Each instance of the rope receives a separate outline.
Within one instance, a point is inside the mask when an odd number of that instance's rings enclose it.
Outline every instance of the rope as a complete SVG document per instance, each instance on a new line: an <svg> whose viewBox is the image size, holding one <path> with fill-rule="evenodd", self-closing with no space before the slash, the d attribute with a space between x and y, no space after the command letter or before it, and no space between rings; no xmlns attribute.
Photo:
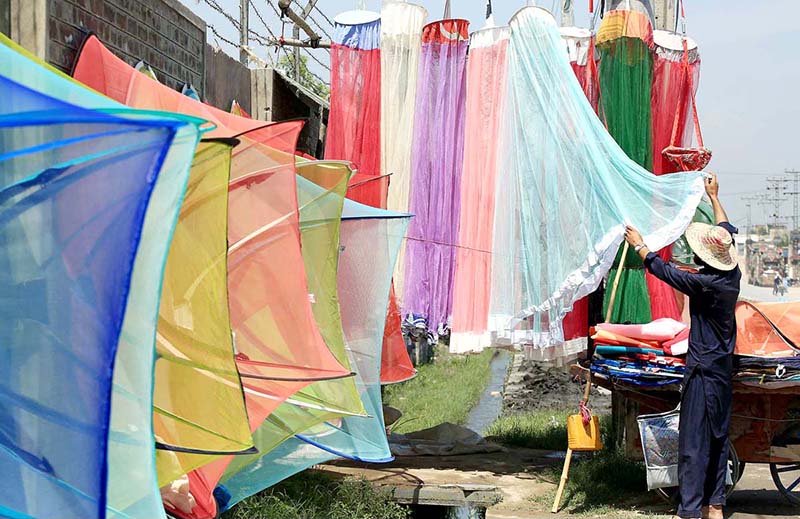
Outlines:
<svg viewBox="0 0 800 519"><path fill-rule="evenodd" d="M695 134L698 142L698 148L704 148L702 135L696 101L696 95L693 82L693 74L689 63L688 40L686 30L684 0L680 0L682 23L682 35L683 53L682 66L687 78L687 84L690 92L695 130ZM678 140L680 117L680 112L682 103L679 103L676 108L672 134L670 142L671 146L678 146Z"/></svg>

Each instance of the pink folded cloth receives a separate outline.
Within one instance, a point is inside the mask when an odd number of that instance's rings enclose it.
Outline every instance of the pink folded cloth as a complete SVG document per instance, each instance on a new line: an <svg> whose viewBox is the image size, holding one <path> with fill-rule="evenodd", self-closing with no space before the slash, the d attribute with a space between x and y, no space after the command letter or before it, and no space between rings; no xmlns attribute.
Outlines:
<svg viewBox="0 0 800 519"><path fill-rule="evenodd" d="M685 324L670 318L660 318L649 323L633 325L611 324L603 323L596 326L597 330L602 330L633 339L644 341L654 341L661 342L668 341L674 338L682 332L688 330L688 326Z"/></svg>

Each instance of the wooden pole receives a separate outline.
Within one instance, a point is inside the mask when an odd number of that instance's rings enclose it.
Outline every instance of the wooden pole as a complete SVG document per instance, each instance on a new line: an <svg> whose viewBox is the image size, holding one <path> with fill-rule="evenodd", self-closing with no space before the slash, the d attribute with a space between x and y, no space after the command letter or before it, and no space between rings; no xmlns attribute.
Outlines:
<svg viewBox="0 0 800 519"><path fill-rule="evenodd" d="M627 241L624 244L621 257L612 287L612 291L609 300L609 306L605 318L606 323L610 322L613 309L626 256L629 250L629 245ZM573 450L568 448L562 473L555 499L551 512L558 513L563 493L568 480L568 476ZM589 402L592 381L591 376L591 370L589 370L587 376L587 382L582 401L585 405Z"/></svg>
<svg viewBox="0 0 800 519"><path fill-rule="evenodd" d="M568 475L571 462L572 453L572 449L568 449L566 455L565 461L559 485L551 513L558 513L561 499L568 479Z"/></svg>
<svg viewBox="0 0 800 519"><path fill-rule="evenodd" d="M285 38L283 39L268 39L266 40L269 45L280 46L300 47L307 48L324 48L328 49L331 48L331 43L327 41L321 41L315 45L308 41L304 41L292 38Z"/></svg>
<svg viewBox="0 0 800 519"><path fill-rule="evenodd" d="M244 48L248 45L249 27L249 5L248 0L240 0L240 62L246 66L248 63L248 55Z"/></svg>
<svg viewBox="0 0 800 519"><path fill-rule="evenodd" d="M606 313L605 320L606 324L610 322L616 297L620 279L626 257L629 250L629 243L625 241L619 265L618 264L617 270L613 284L611 295L609 299L609 305Z"/></svg>

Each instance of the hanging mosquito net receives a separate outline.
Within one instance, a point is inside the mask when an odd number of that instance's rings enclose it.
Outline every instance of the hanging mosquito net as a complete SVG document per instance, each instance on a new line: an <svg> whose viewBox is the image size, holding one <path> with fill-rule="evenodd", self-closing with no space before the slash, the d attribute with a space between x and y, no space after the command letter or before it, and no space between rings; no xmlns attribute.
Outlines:
<svg viewBox="0 0 800 519"><path fill-rule="evenodd" d="M411 143L414 136L414 120L420 59L422 30L428 12L423 7L400 0L382 1L381 17L381 174L390 176L387 208L392 211L407 212L409 208L412 167L411 162ZM395 293L402 298L404 291L404 248L401 248L394 276Z"/></svg>
<svg viewBox="0 0 800 519"><path fill-rule="evenodd" d="M528 7L519 11L512 20L508 62L509 94L506 106L497 183L490 323L501 341L526 341L541 345L563 342L561 319L574 302L595 290L609 270L622 240L625 221L639 228L649 246L658 249L678 238L690 221L704 189L699 172L656 177L630 160L606 131L587 100L568 62L554 17L542 8ZM533 315L533 327L528 330L517 329L522 319Z"/></svg>
<svg viewBox="0 0 800 519"><path fill-rule="evenodd" d="M470 38L470 53L467 68L467 89L463 173L460 189L460 212L453 295L452 333L450 340L450 351L457 353L479 351L491 343L488 328L489 303L491 287L491 258L498 151L497 145L506 90L507 50L510 31L508 27L489 26L472 34Z"/></svg>
<svg viewBox="0 0 800 519"><path fill-rule="evenodd" d="M353 162L358 170L357 182L381 176L380 153L381 65L380 37L381 33L380 14L363 11L348 11L335 17L331 51L331 87L330 108L325 153L326 159L345 160ZM370 205L381 206L387 197L388 177L351 188L350 197Z"/></svg>
<svg viewBox="0 0 800 519"><path fill-rule="evenodd" d="M262 459L244 467L229 470L223 478L223 484L232 495L231 505L314 464L329 460L337 456L373 462L387 461L391 459L385 432L380 391L380 352L392 271L400 243L405 232L409 216L385 211L346 201L341 228L341 241L342 249L339 266L338 287L343 323L350 361L356 372L357 384L369 416L365 417L346 416L338 420L330 420L286 441Z"/></svg>
<svg viewBox="0 0 800 519"><path fill-rule="evenodd" d="M402 332L402 317L393 284L390 291L388 311L385 325L381 361L380 380L383 385L395 384L409 380L416 376L416 371L412 363Z"/></svg>
<svg viewBox="0 0 800 519"><path fill-rule="evenodd" d="M409 210L415 216L410 225L406 242L404 294L401 305L404 313L421 316L426 319L428 329L435 332L448 327L452 309L452 292L460 210L460 194L464 147L464 128L466 108L466 56L468 45L468 20L442 20L425 25L423 31L412 149L412 173Z"/></svg>
<svg viewBox="0 0 800 519"><path fill-rule="evenodd" d="M691 146L694 126L691 116L692 86L698 83L700 62L697 47L693 41L687 48L687 62L684 66L684 51L681 37L673 33L658 30L653 32L655 48L651 104L653 135L653 172L658 175L680 171L662 152L671 145L683 147ZM674 290L647 272L646 278L651 304L652 319L667 317L680 320L681 316L681 306ZM659 251L659 255L667 262L672 258L672 245ZM695 81L689 81L688 74L692 74ZM673 133L678 137L673 143Z"/></svg>
<svg viewBox="0 0 800 519"><path fill-rule="evenodd" d="M645 169L651 170L653 162L651 100L653 61L653 18L650 0L620 0L607 3L603 20L597 32L596 43L599 54L599 83L602 94L600 102L601 119L606 123L608 131L628 156ZM616 279L616 268L621 263L623 268L613 310L611 314L611 322L647 323L652 320L645 274L640 257L630 249L625 258L618 258L609 279ZM612 294L613 290L607 290L604 305L604 316Z"/></svg>
<svg viewBox="0 0 800 519"><path fill-rule="evenodd" d="M326 158L348 160L355 164L357 170L351 181L347 195L349 199L374 207L387 207L389 184L393 175L381 171L381 49L381 25L380 14L362 10L343 12L334 19L335 31L332 43L331 104L326 145ZM385 331L383 383L394 383L408 379L414 373L401 331L401 317L393 289Z"/></svg>
<svg viewBox="0 0 800 519"><path fill-rule="evenodd" d="M5 482L0 490L0 513L14 517L104 516L108 499L106 465L108 458L113 365L123 325L136 256L147 210L161 167L181 121L140 118L137 112L110 115L63 102L10 80L21 67L37 65L5 55L0 85L4 94L0 100L0 130L2 177L0 184L0 291L7 301L0 308L0 340L7 346L2 353L0 390L5 396L0 407L0 468Z"/></svg>
<svg viewBox="0 0 800 519"><path fill-rule="evenodd" d="M196 152L178 223L173 236L164 276L156 341L154 404L154 434L159 448L157 464L159 481L165 484L186 473L204 460L199 454L217 455L247 452L253 447L239 374L235 363L228 308L227 275L227 229L230 156L235 140L202 141Z"/></svg>
<svg viewBox="0 0 800 519"><path fill-rule="evenodd" d="M584 92L596 111L599 98L599 92L593 35L588 29L576 27L561 27L560 32L568 53L571 66Z"/></svg>
<svg viewBox="0 0 800 519"><path fill-rule="evenodd" d="M298 164L297 170L299 175L315 180L318 184L300 183L298 187L302 251L308 277L309 289L315 319L326 342L339 362L346 366L350 366L345 349L337 292L337 269L339 250L339 231L344 197L352 170L348 162L323 161ZM216 517L216 507L213 491L224 471L230 467L244 466L264 455L292 435L329 419L335 419L345 415L366 415L353 377L316 382L295 393L273 411L265 421L256 427L254 434L258 455L228 457L208 465L191 474L189 479L191 492L197 502L190 515L170 510L181 517ZM259 405L249 392L247 403Z"/></svg>
<svg viewBox="0 0 800 519"><path fill-rule="evenodd" d="M108 98L96 94L38 59L0 34L0 75L14 74L29 87L81 106L115 112L122 110L143 119L170 119L193 122L180 127L166 156L151 197L141 234L114 366L107 467L107 512L109 516L123 515L134 518L150 518L163 517L163 509L155 478L155 463L152 422L153 349L161 284L161 276L166 258L172 226L176 220L189 173L189 167L200 133L198 126L201 121L171 114L134 112Z"/></svg>
<svg viewBox="0 0 800 519"><path fill-rule="evenodd" d="M135 105L196 114L216 123L217 127L209 136L228 137L239 134L240 144L233 150L229 199L228 234L230 247L228 261L228 284L231 318L237 362L243 385L249 396L248 413L252 431L286 398L316 380L333 379L350 376L350 371L339 364L328 348L313 317L300 246L300 235L294 170L296 141L303 122L269 124L234 115L197 102L166 87L141 74L131 73L131 67L115 56L95 38L89 38L83 46L74 73L110 95L124 98ZM208 456L190 455L195 457L195 467L212 461Z"/></svg>

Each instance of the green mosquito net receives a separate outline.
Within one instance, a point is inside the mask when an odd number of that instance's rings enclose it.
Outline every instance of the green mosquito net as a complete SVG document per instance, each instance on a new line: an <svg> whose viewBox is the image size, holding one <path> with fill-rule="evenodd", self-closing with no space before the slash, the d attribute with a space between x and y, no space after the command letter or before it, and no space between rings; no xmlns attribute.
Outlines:
<svg viewBox="0 0 800 519"><path fill-rule="evenodd" d="M652 13L649 0L624 0L609 2L597 35L597 46L599 61L598 70L601 96L600 101L600 117L606 123L608 131L629 157L645 169L652 171L653 160L651 99L654 53L652 49L653 30ZM646 323L652 320L647 283L641 259L633 250L629 250L625 258L620 257L622 250L616 259L609 278L616 279L617 268L622 265L622 270L610 322L623 323ZM613 290L605 290L604 314L605 316Z"/></svg>
<svg viewBox="0 0 800 519"><path fill-rule="evenodd" d="M572 71L553 16L543 8L527 7L519 11L512 20L508 62L509 91L501 147L494 234L490 323L497 342L527 342L539 347L563 342L562 319L574 302L595 290L607 275L623 239L625 222L636 226L654 251L675 241L689 224L704 190L701 174L694 172L657 177L630 159L612 138L594 112ZM529 316L532 325L522 327Z"/></svg>

